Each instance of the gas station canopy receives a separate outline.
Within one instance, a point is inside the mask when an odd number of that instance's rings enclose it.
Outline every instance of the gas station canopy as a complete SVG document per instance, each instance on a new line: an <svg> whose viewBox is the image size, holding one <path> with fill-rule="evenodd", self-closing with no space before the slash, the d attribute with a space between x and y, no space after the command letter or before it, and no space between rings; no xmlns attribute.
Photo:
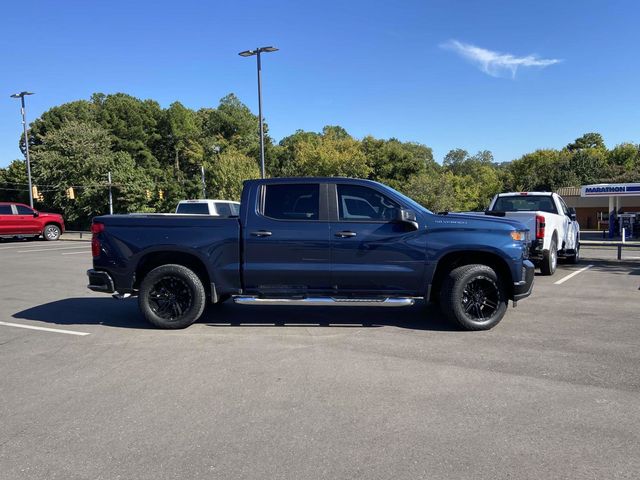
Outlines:
<svg viewBox="0 0 640 480"><path fill-rule="evenodd" d="M618 184L603 184L585 185L581 187L581 197L602 197L606 196L610 197L631 196L640 196L640 183L620 183Z"/></svg>
<svg viewBox="0 0 640 480"><path fill-rule="evenodd" d="M609 237L612 238L618 234L624 238L638 233L638 220L640 217L640 212L624 212L622 205L622 197L636 197L640 198L640 183L619 183L617 184L605 184L585 185L581 187L581 197L608 197L609 211Z"/></svg>

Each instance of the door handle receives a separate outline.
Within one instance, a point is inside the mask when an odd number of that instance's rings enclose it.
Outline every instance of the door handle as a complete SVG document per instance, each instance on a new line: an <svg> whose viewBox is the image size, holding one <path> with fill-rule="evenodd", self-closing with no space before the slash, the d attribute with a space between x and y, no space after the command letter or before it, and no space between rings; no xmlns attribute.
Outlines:
<svg viewBox="0 0 640 480"><path fill-rule="evenodd" d="M260 237L268 237L272 235L272 232L264 230L259 230L261 231L257 231L251 232L252 237L253 236Z"/></svg>
<svg viewBox="0 0 640 480"><path fill-rule="evenodd" d="M342 238L346 238L355 237L357 236L357 232L347 231L336 232L335 236Z"/></svg>

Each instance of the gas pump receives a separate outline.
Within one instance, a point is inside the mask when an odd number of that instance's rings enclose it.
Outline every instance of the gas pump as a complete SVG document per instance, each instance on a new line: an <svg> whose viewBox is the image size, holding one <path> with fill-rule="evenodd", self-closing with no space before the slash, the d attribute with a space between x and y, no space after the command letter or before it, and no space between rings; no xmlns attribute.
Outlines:
<svg viewBox="0 0 640 480"><path fill-rule="evenodd" d="M636 213L622 213L618 215L619 223L619 232L622 237L623 228L625 232L625 238L633 238L634 227L636 223Z"/></svg>

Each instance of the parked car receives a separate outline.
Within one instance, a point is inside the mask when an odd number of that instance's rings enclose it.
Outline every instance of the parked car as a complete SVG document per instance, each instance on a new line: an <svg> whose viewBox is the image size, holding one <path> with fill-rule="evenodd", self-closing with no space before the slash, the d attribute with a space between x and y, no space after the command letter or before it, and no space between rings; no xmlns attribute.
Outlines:
<svg viewBox="0 0 640 480"><path fill-rule="evenodd" d="M535 268L528 258L528 230L518 221L459 214L437 215L392 188L373 181L341 178L253 179L244 183L239 218L216 218L197 216L112 215L94 218L92 226L93 269L88 272L90 290L121 295L138 295L139 306L147 321L161 328L183 328L195 322L202 314L206 304L222 302L232 297L236 303L247 305L371 306L391 307L412 305L417 297L439 303L443 313L467 330L480 330L492 328L503 318L510 300L517 301L531 295Z"/></svg>
<svg viewBox="0 0 640 480"><path fill-rule="evenodd" d="M511 192L495 195L491 202L487 214L504 216L522 222L532 233L532 241L530 257L544 275L553 275L556 269L558 258L564 258L570 263L578 263L580 246L580 226L576 219L575 209L568 207L560 195L549 192Z"/></svg>
<svg viewBox="0 0 640 480"><path fill-rule="evenodd" d="M240 209L240 203L235 201L223 200L196 199L198 200L186 200L180 201L176 209L176 214L200 214L227 217L238 216Z"/></svg>
<svg viewBox="0 0 640 480"><path fill-rule="evenodd" d="M58 240L64 231L65 227L63 218L60 214L40 212L26 205L19 203L0 202L0 237L29 236L36 238L41 235L45 240L52 241Z"/></svg>

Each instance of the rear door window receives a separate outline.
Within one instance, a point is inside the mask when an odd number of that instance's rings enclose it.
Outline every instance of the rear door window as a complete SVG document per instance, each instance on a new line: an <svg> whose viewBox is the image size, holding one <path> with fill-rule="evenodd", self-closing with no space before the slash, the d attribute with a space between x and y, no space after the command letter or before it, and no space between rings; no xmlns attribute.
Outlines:
<svg viewBox="0 0 640 480"><path fill-rule="evenodd" d="M265 190L263 214L268 217L281 220L305 220L310 221L319 219L319 184L277 184L275 185L266 185Z"/></svg>
<svg viewBox="0 0 640 480"><path fill-rule="evenodd" d="M10 205L0 205L0 215L12 215L13 213L13 212Z"/></svg>

